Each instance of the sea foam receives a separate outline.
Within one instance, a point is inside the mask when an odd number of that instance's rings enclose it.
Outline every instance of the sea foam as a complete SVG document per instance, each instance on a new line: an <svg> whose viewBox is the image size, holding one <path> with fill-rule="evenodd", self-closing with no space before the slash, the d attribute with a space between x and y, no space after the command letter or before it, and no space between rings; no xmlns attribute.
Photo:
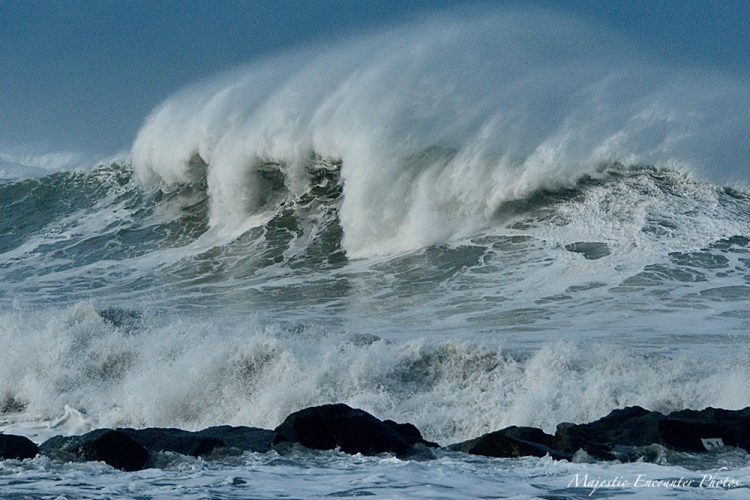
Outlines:
<svg viewBox="0 0 750 500"><path fill-rule="evenodd" d="M551 432L560 421L592 421L619 407L637 404L660 412L710 406L734 409L750 405L750 392L743 382L750 376L748 350L737 349L719 358L695 357L691 351L661 354L630 348L625 344L579 341L548 342L531 352L499 346L497 342L416 339L400 341L320 331L312 327L301 330L255 321L145 318L136 326L114 326L87 303L66 310L1 314L0 340L6 347L0 354L0 393L7 408L24 411L15 417L14 433L23 433L22 421L56 423L64 412L79 425L88 425L82 415L64 407L69 405L96 420L99 426L172 426L195 429L223 423L274 428L291 412L317 404L344 402L385 418L413 422L431 439L447 444L510 425L535 425Z"/></svg>
<svg viewBox="0 0 750 500"><path fill-rule="evenodd" d="M492 10L460 16L440 17L318 47L301 48L193 85L166 100L153 111L136 138L132 151L135 170L145 186L164 186L194 182L207 175L211 225L232 232L251 216L268 209L262 171L269 161L277 163L289 192L298 194L305 186L306 167L312 154L341 160L344 192L340 215L346 252L355 257L409 250L478 232L492 224L492 217L503 203L543 189L568 185L603 162L641 163L693 171L722 183L742 180L749 168L750 149L745 132L750 129L750 96L744 83L699 68L658 66L608 30L552 12Z"/></svg>

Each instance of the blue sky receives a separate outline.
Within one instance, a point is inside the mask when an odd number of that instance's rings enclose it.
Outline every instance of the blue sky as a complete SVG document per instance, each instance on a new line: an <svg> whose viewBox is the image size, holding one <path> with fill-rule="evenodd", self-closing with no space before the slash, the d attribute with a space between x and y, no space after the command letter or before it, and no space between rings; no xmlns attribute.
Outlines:
<svg viewBox="0 0 750 500"><path fill-rule="evenodd" d="M62 1L0 0L0 148L45 151L68 150L106 154L128 149L143 120L155 105L186 84L219 71L299 45L342 39L359 32L425 16L431 11L477 4L457 1L344 1L326 0L304 1L98 1ZM693 65L732 74L744 80L750 79L750 0L734 1L649 0L617 1L539 1L531 2L495 2L514 6L539 5L563 11L600 24L626 38L663 65Z"/></svg>

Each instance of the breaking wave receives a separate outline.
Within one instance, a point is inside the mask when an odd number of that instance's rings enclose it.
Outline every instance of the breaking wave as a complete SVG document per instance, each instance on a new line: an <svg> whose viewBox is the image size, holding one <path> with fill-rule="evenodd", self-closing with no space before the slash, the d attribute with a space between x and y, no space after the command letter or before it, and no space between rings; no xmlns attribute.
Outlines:
<svg viewBox="0 0 750 500"><path fill-rule="evenodd" d="M145 186L166 188L206 180L212 228L236 234L268 218L269 192L281 187L297 197L307 190L310 158L317 157L341 163L343 191L340 212L344 248L350 257L398 253L471 235L494 225L494 216L504 203L525 198L540 190L565 188L603 163L643 164L694 172L720 183L744 180L750 166L747 133L750 128L750 93L744 83L698 69L656 66L606 30L548 11L492 11L433 19L321 47L299 49L199 83L176 94L155 109L137 136L132 152L136 173Z"/></svg>
<svg viewBox="0 0 750 500"><path fill-rule="evenodd" d="M267 326L255 321L175 319L168 321L115 311L98 312L88 303L66 309L35 314L2 314L0 336L5 346L0 367L0 415L25 410L25 420L52 421L67 403L84 412L100 426L175 426L195 428L223 423L276 427L288 413L316 403L345 402L382 416L416 423L429 437L447 443L510 425L536 425L551 431L560 420L581 422L598 418L614 408L636 404L662 411L710 406L740 408L750 404L750 393L744 381L750 376L747 350L740 350L718 363L690 357L645 353L612 344L565 341L550 343L533 352L523 353L492 344L458 340L432 342L422 338L396 343L370 335L339 335L310 328L290 330L279 324Z"/></svg>
<svg viewBox="0 0 750 500"><path fill-rule="evenodd" d="M747 332L750 321L750 195L745 187L750 155L748 87L728 77L688 68L659 68L602 29L550 12L485 11L399 27L326 46L300 49L203 81L174 95L154 110L134 141L132 161L0 183L0 419L9 425L49 422L69 404L100 425L200 427L224 422L272 427L293 410L320 403L345 402L381 416L414 423L430 437L447 443L512 424L550 427L560 421L589 421L621 406L636 404L662 411L711 405L732 409L749 405Z"/></svg>

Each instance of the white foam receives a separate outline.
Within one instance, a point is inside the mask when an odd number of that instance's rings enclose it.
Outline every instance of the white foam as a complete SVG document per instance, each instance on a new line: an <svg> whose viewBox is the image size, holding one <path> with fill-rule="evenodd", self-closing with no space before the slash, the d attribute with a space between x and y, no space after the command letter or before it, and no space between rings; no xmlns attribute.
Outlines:
<svg viewBox="0 0 750 500"><path fill-rule="evenodd" d="M274 428L289 413L314 404L344 402L370 411L380 417L412 422L429 437L445 444L510 425L535 425L550 431L561 421L589 421L601 417L613 409L634 404L661 411L711 406L738 408L750 405L750 389L740 382L749 376L750 353L734 347L719 364L690 350L659 354L638 351L612 339L608 343L579 341L547 342L536 346L528 355L507 351L496 344L466 340L436 341L421 339L394 342L376 341L312 330L289 332L278 326L265 326L257 321L202 320L194 318L145 319L145 331L116 328L102 320L90 304L81 304L66 311L3 313L0 323L0 396L29 404L16 422L54 422L66 404L85 413L85 418L69 409L67 419L85 426L92 419L102 426L174 426L196 428L223 423Z"/></svg>
<svg viewBox="0 0 750 500"><path fill-rule="evenodd" d="M270 452L262 454L246 454L233 460L205 460L188 457L175 458L162 469L150 469L134 472L121 472L99 462L59 464L44 457L23 461L0 461L0 487L5 495L29 497L63 495L67 498L96 494L123 497L139 495L158 497L179 496L244 498L248 497L275 498L297 497L314 498L373 496L380 498L494 498L499 496L517 499L554 497L598 498L621 497L649 500L658 498L697 497L745 499L750 475L746 454L730 453L706 457L699 466L669 465L662 460L658 463L575 463L542 458L495 459L452 453L440 453L434 461L404 461L391 457L368 457L332 452L283 456Z"/></svg>
<svg viewBox="0 0 750 500"><path fill-rule="evenodd" d="M492 216L502 202L524 196L537 189L568 183L601 162L614 160L694 168L721 182L746 178L750 153L746 136L750 104L744 83L700 70L658 67L603 29L552 12L487 10L472 16L441 17L328 46L301 50L249 66L181 91L154 110L133 144L133 160L138 175L147 186L192 182L201 174L189 162L196 153L207 162L212 225L232 228L261 208L262 186L254 172L260 160L284 161L290 190L300 189L305 160L313 152L343 160L344 197L340 216L344 231L344 246L350 256L392 253L464 236L491 225ZM434 146L456 152L451 156L424 157L424 152Z"/></svg>

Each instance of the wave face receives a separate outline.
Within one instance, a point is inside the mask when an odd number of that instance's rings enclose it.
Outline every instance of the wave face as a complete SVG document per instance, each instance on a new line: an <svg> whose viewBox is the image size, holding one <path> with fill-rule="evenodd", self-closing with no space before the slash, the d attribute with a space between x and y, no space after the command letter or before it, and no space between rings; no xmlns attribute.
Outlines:
<svg viewBox="0 0 750 500"><path fill-rule="evenodd" d="M491 226L502 203L523 198L539 190L568 186L601 163L644 164L697 171L718 182L746 179L750 155L750 93L746 84L697 69L654 66L611 33L556 13L499 11L484 11L471 15L435 18L419 25L408 25L336 44L288 53L193 86L168 99L151 114L132 147L137 176L148 186L175 186L207 179L211 227L240 233L250 216L268 211L267 182L262 174L268 162L280 164L284 187L295 197L305 190L308 159L314 155L342 162L343 196L340 213L345 251L352 257L395 253L467 236Z"/></svg>

